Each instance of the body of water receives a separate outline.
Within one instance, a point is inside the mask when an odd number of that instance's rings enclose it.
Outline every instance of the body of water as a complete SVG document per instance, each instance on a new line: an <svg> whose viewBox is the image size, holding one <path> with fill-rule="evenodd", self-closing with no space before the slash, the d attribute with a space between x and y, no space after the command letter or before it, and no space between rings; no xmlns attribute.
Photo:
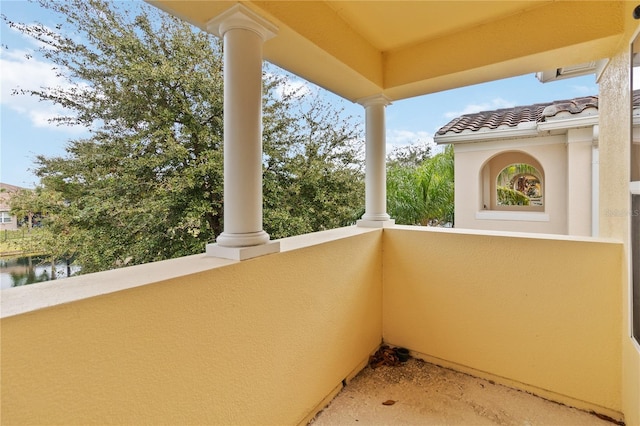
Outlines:
<svg viewBox="0 0 640 426"><path fill-rule="evenodd" d="M4 289L14 287L51 280L54 276L57 279L66 278L68 274L73 275L79 271L80 267L72 264L68 267L66 261L60 261L55 264L55 272L53 269L50 260L43 256L26 256L28 257L8 258L0 258L0 289Z"/></svg>

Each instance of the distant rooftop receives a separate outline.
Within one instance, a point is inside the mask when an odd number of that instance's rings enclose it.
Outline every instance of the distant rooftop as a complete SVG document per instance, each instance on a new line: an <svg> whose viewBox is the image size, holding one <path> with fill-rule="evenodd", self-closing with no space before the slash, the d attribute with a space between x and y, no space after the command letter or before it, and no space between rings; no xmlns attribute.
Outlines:
<svg viewBox="0 0 640 426"><path fill-rule="evenodd" d="M9 200L12 194L26 188L24 188L0 182L0 211L7 211L10 209Z"/></svg>
<svg viewBox="0 0 640 426"><path fill-rule="evenodd" d="M0 192L14 192L27 188L24 188L17 186L0 182Z"/></svg>
<svg viewBox="0 0 640 426"><path fill-rule="evenodd" d="M577 115L588 109L598 109L598 96L588 96L565 100L561 100L524 106L519 106L475 113L462 115L452 120L436 132L436 135L457 134L467 131L476 132L476 131L503 128L517 127L519 123L528 122L542 122L563 112L573 115Z"/></svg>
<svg viewBox="0 0 640 426"><path fill-rule="evenodd" d="M521 123L528 122L544 122L559 116L564 116L592 115L598 112L598 96L577 97L573 99L559 100L543 103L538 103L531 105L513 107L462 115L452 120L436 132L436 136L439 136L498 129L515 128ZM640 90L635 90L633 94L634 107L640 107Z"/></svg>

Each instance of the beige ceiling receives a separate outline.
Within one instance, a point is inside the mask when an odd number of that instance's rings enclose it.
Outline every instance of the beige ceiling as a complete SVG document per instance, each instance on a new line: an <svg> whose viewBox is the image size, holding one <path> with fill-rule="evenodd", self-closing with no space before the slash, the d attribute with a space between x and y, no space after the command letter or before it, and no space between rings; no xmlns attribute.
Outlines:
<svg viewBox="0 0 640 426"><path fill-rule="evenodd" d="M362 2L338 1L327 1L326 4L353 29L360 34L377 50L386 51L402 48L425 40L437 38L460 31L469 26L474 26L510 16L524 9L537 7L550 2L546 1L476 1L472 2L452 1L369 2L367 8L363 9ZM389 19L397 14L402 19Z"/></svg>
<svg viewBox="0 0 640 426"><path fill-rule="evenodd" d="M265 43L264 50L265 59L350 100L382 93L395 100L482 82L607 58L621 41L625 13L630 9L620 1L312 1L246 1L242 3L278 27L278 35ZM237 2L233 1L199 1L149 0L153 4L206 30L207 22Z"/></svg>

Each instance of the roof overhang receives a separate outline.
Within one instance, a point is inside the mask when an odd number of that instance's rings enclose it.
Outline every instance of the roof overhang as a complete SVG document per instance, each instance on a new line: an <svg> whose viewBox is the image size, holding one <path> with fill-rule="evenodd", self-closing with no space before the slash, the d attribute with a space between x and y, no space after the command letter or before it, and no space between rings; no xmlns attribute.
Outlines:
<svg viewBox="0 0 640 426"><path fill-rule="evenodd" d="M519 123L517 127L510 127L502 129L491 129L476 131L468 131L457 133L438 135L434 136L434 142L439 145L452 144L460 144L480 142L489 140L508 139L532 137L537 137L540 133L535 121Z"/></svg>
<svg viewBox="0 0 640 426"><path fill-rule="evenodd" d="M531 138L552 133L557 134L566 133L567 130L580 128L598 126L599 115L589 115L539 122L534 121L519 123L517 127L513 127L464 132L440 135L436 135L434 138L435 143L440 145L449 144L462 144L482 142L492 140L500 140L522 138Z"/></svg>
<svg viewBox="0 0 640 426"><path fill-rule="evenodd" d="M264 56L266 60L351 101L378 94L396 100L513 76L589 62L609 57L619 44L624 27L624 15L628 10L623 1L391 1L263 1L249 0L242 3L278 28L278 35L264 43ZM148 0L152 4L205 30L209 21L237 3L233 1L202 1Z"/></svg>
<svg viewBox="0 0 640 426"><path fill-rule="evenodd" d="M565 133L570 129L578 129L584 127L593 127L598 125L598 114L586 114L581 116L566 118L554 119L547 121L538 122L534 121L528 121L520 123L516 127L512 127L455 133L440 135L435 135L434 142L439 145L454 144L460 144L509 139L530 138L550 134L560 134Z"/></svg>
<svg viewBox="0 0 640 426"><path fill-rule="evenodd" d="M582 76L592 74L599 75L606 65L609 59L596 60L585 63L573 65L537 72L536 77L539 81L543 83Z"/></svg>

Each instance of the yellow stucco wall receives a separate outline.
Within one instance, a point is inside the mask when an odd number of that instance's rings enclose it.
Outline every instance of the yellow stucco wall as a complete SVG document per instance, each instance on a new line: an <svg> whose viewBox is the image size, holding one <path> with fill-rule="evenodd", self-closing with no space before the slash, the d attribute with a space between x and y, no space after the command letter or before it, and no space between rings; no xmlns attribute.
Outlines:
<svg viewBox="0 0 640 426"><path fill-rule="evenodd" d="M631 131L630 108L630 43L640 29L640 22L632 19L632 11L638 2L625 2L626 10L625 34L616 54L611 59L599 80L600 88L600 219L600 235L619 239L625 242L625 259L630 259L630 215L625 213L630 211L630 196L628 188L630 176L630 145ZM622 403L627 425L640 425L640 346L632 340L630 326L630 286L629 263L622 264L623 284L619 297L623 312L622 331Z"/></svg>
<svg viewBox="0 0 640 426"><path fill-rule="evenodd" d="M405 346L432 359L479 374L488 373L494 378L570 404L612 414L621 411L621 336L620 275L623 251L621 244L563 239L486 235L472 231L396 228L384 231L383 284L383 339L391 344Z"/></svg>
<svg viewBox="0 0 640 426"><path fill-rule="evenodd" d="M389 343L405 346L431 360L541 394L552 399L615 416L621 409L621 382L635 380L621 377L621 312L620 301L623 248L619 243L487 233L399 226L382 230L351 228L282 240L284 252L242 262L234 262L135 287L2 318L2 424L111 424L115 423L232 424L296 424L308 418L367 358L383 338ZM185 269L192 263L202 268L201 260L195 257L180 261ZM78 278L98 282L103 273ZM39 284L26 290L37 296Z"/></svg>
<svg viewBox="0 0 640 426"><path fill-rule="evenodd" d="M237 263L160 282L2 319L2 424L295 424L303 420L355 368L381 343L381 229L321 244Z"/></svg>

